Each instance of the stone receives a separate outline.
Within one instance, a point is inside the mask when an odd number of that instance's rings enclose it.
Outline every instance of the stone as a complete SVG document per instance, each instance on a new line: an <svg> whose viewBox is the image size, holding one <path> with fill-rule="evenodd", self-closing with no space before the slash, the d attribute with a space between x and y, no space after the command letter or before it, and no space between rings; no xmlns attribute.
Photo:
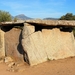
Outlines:
<svg viewBox="0 0 75 75"><path fill-rule="evenodd" d="M21 29L15 28L10 29L12 30L6 31L5 36L5 48L6 56L13 58L14 61L24 61L23 56L24 51L23 50L21 43L22 36L21 33Z"/></svg>
<svg viewBox="0 0 75 75"><path fill-rule="evenodd" d="M17 67L24 66L28 63L25 64L25 62L21 62L16 64Z"/></svg>
<svg viewBox="0 0 75 75"><path fill-rule="evenodd" d="M12 62L14 60L10 57L5 57L4 61L5 63Z"/></svg>
<svg viewBox="0 0 75 75"><path fill-rule="evenodd" d="M16 26L14 25L18 26L23 24L24 22L24 20L17 20L16 22L12 21L13 22L2 22L1 21L0 26Z"/></svg>
<svg viewBox="0 0 75 75"><path fill-rule="evenodd" d="M53 28L52 30L48 29L43 29L42 32L43 38L42 38L44 42L44 48L46 52L47 56L47 58L51 60L56 59L54 60L66 58L71 56L75 56L75 50L74 39L73 32L68 32L60 31L60 29L58 28Z"/></svg>
<svg viewBox="0 0 75 75"><path fill-rule="evenodd" d="M5 42L4 39L5 41L4 36L5 32L0 29L0 58L5 57Z"/></svg>
<svg viewBox="0 0 75 75"><path fill-rule="evenodd" d="M8 67L13 67L15 64L15 62L10 62L12 63L8 64Z"/></svg>
<svg viewBox="0 0 75 75"><path fill-rule="evenodd" d="M11 67L7 69L7 71L12 72L18 72L18 68L14 67Z"/></svg>
<svg viewBox="0 0 75 75"><path fill-rule="evenodd" d="M64 26L71 27L75 27L75 21L62 20L45 20L37 19L39 20L35 19L37 20L26 20L25 23L34 24L34 25L38 25L41 26L39 25L44 26Z"/></svg>
<svg viewBox="0 0 75 75"><path fill-rule="evenodd" d="M35 30L33 26L31 26L27 25L27 27L25 24L23 34L22 44L25 51L28 55L28 58L30 65L34 65L34 62L36 64L42 62L42 61L46 61L47 57L46 59L46 54L44 50L44 45L42 37L43 39L42 34L40 31L36 32L33 30ZM32 28L32 29L31 30L31 28ZM35 38L35 39L34 40L34 38ZM41 54L40 55L40 53L41 53Z"/></svg>
<svg viewBox="0 0 75 75"><path fill-rule="evenodd" d="M60 27L52 27L50 26L39 29L39 25L37 29L36 28L35 22L32 24L28 22L29 23L25 23L24 28L22 34L23 38L22 39L22 45L24 50L26 54L25 58L26 58L27 61L28 59L27 64L28 62L31 66L36 65L43 62L47 61L48 59L51 60L63 59L71 56L75 56L75 45L74 38L72 30L72 28L63 29L65 28L63 26L61 30Z"/></svg>

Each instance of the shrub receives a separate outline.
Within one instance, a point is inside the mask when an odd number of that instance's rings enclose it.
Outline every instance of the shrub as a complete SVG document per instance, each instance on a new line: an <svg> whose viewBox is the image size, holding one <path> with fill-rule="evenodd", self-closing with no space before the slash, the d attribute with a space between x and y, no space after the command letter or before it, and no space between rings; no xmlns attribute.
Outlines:
<svg viewBox="0 0 75 75"><path fill-rule="evenodd" d="M11 21L12 19L10 13L5 11L0 10L0 22L2 22Z"/></svg>

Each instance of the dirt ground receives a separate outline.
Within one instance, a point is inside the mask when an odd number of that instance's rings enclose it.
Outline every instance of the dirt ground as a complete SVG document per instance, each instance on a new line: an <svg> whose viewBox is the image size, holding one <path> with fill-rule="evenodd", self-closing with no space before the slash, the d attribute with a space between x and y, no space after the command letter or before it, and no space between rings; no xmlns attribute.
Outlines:
<svg viewBox="0 0 75 75"><path fill-rule="evenodd" d="M0 63L0 75L75 75L75 57L70 57L72 58L67 58L62 60L58 60L48 61L43 63L36 66L32 66L32 67L28 65L25 63L22 64L22 63L18 65L16 66L18 67L13 68L16 70L14 71L12 70L11 72L12 66L11 68L5 63Z"/></svg>

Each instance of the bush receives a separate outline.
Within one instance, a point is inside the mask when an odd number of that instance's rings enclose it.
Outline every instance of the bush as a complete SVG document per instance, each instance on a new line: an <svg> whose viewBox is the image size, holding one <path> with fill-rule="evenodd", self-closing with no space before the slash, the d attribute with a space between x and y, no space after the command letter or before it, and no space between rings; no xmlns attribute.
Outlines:
<svg viewBox="0 0 75 75"><path fill-rule="evenodd" d="M2 22L11 21L12 19L10 13L5 11L0 10L0 22Z"/></svg>
<svg viewBox="0 0 75 75"><path fill-rule="evenodd" d="M61 16L60 20L75 20L75 15L71 14L73 13L68 13L65 15Z"/></svg>

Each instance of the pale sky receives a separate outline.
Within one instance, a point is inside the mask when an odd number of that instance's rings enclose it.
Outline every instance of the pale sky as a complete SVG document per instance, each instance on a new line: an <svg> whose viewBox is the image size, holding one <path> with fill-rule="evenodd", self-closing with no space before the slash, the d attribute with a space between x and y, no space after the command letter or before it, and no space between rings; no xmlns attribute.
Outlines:
<svg viewBox="0 0 75 75"><path fill-rule="evenodd" d="M73 13L75 16L75 0L1 0L0 3L0 10L3 10L8 12L13 16L20 15L18 14L23 14L29 17L34 18L45 18L49 17L56 18L60 18L61 16L66 14L67 13Z"/></svg>

